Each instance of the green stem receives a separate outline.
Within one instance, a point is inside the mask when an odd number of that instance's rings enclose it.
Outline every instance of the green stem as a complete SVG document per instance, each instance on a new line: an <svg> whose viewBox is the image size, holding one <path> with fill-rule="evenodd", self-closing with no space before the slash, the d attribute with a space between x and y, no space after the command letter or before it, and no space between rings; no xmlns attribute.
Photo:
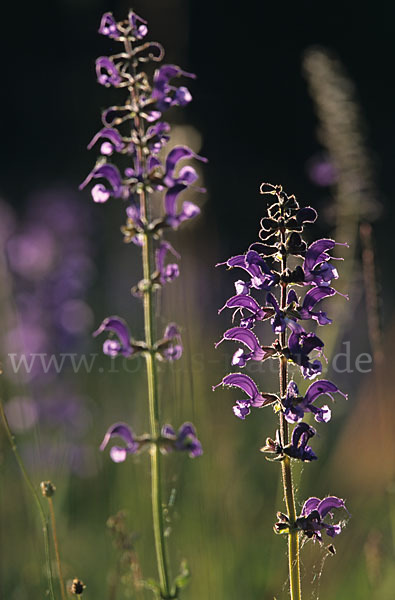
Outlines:
<svg viewBox="0 0 395 600"><path fill-rule="evenodd" d="M47 520L39 498L39 496L26 470L21 457L18 452L14 437L11 431L4 409L2 402L0 398L0 413L10 445L21 471L26 484L30 491L37 507L41 522L44 536L44 541L46 565L49 592L51 600L55 600L50 556L49 545L49 535L48 531Z"/></svg>
<svg viewBox="0 0 395 600"><path fill-rule="evenodd" d="M170 585L164 531L161 482L161 457L159 445L155 443L151 447L150 455L151 463L151 487L153 522L156 556L162 598L171 598ZM148 387L150 430L151 440L158 440L160 433L157 370L153 348L154 342L154 312L153 291L151 285L147 285L144 294L144 315L145 339L148 349L146 353L146 360ZM144 236L142 251L143 261L143 279L148 283L151 276L151 236L147 232ZM145 205L145 197L141 198Z"/></svg>
<svg viewBox="0 0 395 600"><path fill-rule="evenodd" d="M57 564L58 570L60 590L61 590L61 596L62 600L66 600L66 595L65 588L60 557L58 540L57 536L55 515L52 498L48 496L47 500L49 505L52 530L54 546Z"/></svg>
<svg viewBox="0 0 395 600"><path fill-rule="evenodd" d="M301 600L301 587L300 574L299 551L299 538L297 529L295 529L296 515L294 491L292 475L291 459L286 455L281 463L282 469L282 479L284 494L284 498L290 523L290 530L288 536L288 561L290 584L290 594L291 600ZM287 389L287 359L282 355L279 360L279 369L280 391L281 398L285 397ZM287 445L289 437L288 430L288 424L282 412L280 412L280 434L283 447ZM287 285L282 282L281 293L281 309L286 308L287 289ZM287 343L286 330L279 335L280 344L284 348ZM284 254L281 263L282 272L284 273L286 269L286 254ZM281 232L281 239L282 246L285 247L285 232Z"/></svg>
<svg viewBox="0 0 395 600"><path fill-rule="evenodd" d="M160 435L159 406L157 375L154 346L155 340L154 313L154 295L151 279L152 269L151 260L153 253L151 233L146 228L143 237L142 251L143 269L143 278L145 285L143 295L145 340L147 347L145 355L146 360L148 391L150 432L152 443L150 452L151 472L151 491L153 523L156 557L162 599L178 598L171 595L169 572L165 540L161 482L161 454L157 441ZM142 149L142 142L144 135L144 124L137 113L133 120L135 130L138 134L140 143L136 147L137 159L142 172L145 173L146 167L146 157ZM140 202L140 216L146 227L148 222L148 210L146 189L142 187L139 192ZM124 41L125 50L129 57L131 73L135 79L138 64L133 57L131 41L127 37ZM129 89L132 104L138 105L139 97L139 88L132 83Z"/></svg>

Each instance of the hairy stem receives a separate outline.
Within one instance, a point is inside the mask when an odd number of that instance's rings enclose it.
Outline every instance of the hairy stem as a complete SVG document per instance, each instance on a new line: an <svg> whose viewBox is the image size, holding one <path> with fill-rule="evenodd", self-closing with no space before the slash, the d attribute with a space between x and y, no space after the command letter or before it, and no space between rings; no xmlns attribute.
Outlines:
<svg viewBox="0 0 395 600"><path fill-rule="evenodd" d="M38 510L41 522L44 539L45 556L49 595L51 600L55 600L50 554L49 545L49 537L47 519L40 501L39 496L25 468L24 464L16 446L15 439L11 431L4 409L2 402L0 398L0 413L10 445L20 469L25 482L31 493Z"/></svg>
<svg viewBox="0 0 395 600"><path fill-rule="evenodd" d="M151 486L153 522L156 554L162 597L167 598L171 597L164 531L161 482L161 456L158 444L152 444L150 452L151 464ZM157 371L153 349L154 339L154 312L153 293L151 285L147 285L144 294L144 313L145 339L148 349L146 353L150 428L151 440L157 440L160 434ZM151 269L151 237L148 233L144 235L142 251L143 257L143 275L146 282L150 281Z"/></svg>
<svg viewBox="0 0 395 600"><path fill-rule="evenodd" d="M293 482L292 478L291 459L286 455L281 463L282 469L282 479L285 501L288 515L290 522L290 530L288 536L288 560L290 584L290 592L291 600L301 600L300 564L299 563L299 541L298 532L295 528L296 515ZM285 398L287 387L287 359L282 355L279 360L279 374L280 392L281 398ZM287 445L289 436L288 431L288 424L282 412L280 412L280 430L281 440L283 447ZM281 296L280 305L282 310L286 308L287 286L283 281L281 288ZM287 339L286 330L278 335L281 347L285 347L287 343ZM286 269L286 255L284 252L281 264L282 274ZM281 232L281 243L283 248L285 248L285 232Z"/></svg>
<svg viewBox="0 0 395 600"><path fill-rule="evenodd" d="M66 600L65 586L62 571L59 549L58 541L56 527L56 523L54 510L52 498L48 496L48 501L50 513L52 532L53 539L55 552L58 571L60 588L61 592L61 596L62 600Z"/></svg>

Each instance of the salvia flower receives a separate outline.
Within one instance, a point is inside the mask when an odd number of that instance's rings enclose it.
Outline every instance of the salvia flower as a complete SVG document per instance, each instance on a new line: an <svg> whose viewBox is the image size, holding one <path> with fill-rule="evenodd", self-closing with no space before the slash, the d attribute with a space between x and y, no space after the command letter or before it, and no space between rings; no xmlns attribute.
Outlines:
<svg viewBox="0 0 395 600"><path fill-rule="evenodd" d="M92 334L95 337L106 331L115 336L110 338L103 343L103 353L109 356L114 357L121 355L128 358L140 351L144 348L144 344L140 342L132 342L129 329L125 321L119 317L115 316L105 318L97 330Z"/></svg>
<svg viewBox="0 0 395 600"><path fill-rule="evenodd" d="M108 429L100 446L100 450L103 451L113 437L119 437L124 441L125 445L124 447L114 446L110 449L110 457L116 463L125 461L129 454L135 454L140 449L141 445L136 439L132 430L126 423L115 423Z"/></svg>
<svg viewBox="0 0 395 600"><path fill-rule="evenodd" d="M313 404L318 397L322 395L326 395L330 397L333 402L334 399L332 394L339 393L347 398L346 394L342 393L335 384L327 380L320 380L311 384L306 392L305 396L300 396L298 388L294 381L289 382L285 399L282 402L284 409L284 414L287 421L291 423L296 423L302 421L306 412L314 413L314 417L317 422L328 422L331 418L331 409L326 405L319 408Z"/></svg>
<svg viewBox="0 0 395 600"><path fill-rule="evenodd" d="M304 274L304 283L307 284L311 283L317 285L330 285L332 279L338 279L338 274L336 268L329 264L329 261L335 259L329 255L328 251L333 249L337 245L349 246L346 244L338 243L330 239L321 239L312 243L308 248L306 252L304 262L302 267Z"/></svg>
<svg viewBox="0 0 395 600"><path fill-rule="evenodd" d="M157 352L156 356L161 360L172 362L181 358L183 351L183 347L180 332L177 325L174 323L169 323L164 332L163 338L156 343L155 348Z"/></svg>
<svg viewBox="0 0 395 600"><path fill-rule="evenodd" d="M274 311L269 307L261 307L253 297L247 294L240 293L230 298L226 303L218 312L219 314L226 308L235 308L232 319L234 322L235 316L239 311L242 316L240 322L240 326L250 329L254 327L256 321L262 321L272 316ZM248 310L251 314L245 317L243 310Z"/></svg>
<svg viewBox="0 0 395 600"><path fill-rule="evenodd" d="M307 333L303 330L301 331L293 331L290 335L288 341L288 348L283 351L288 360L293 362L301 367L301 372L304 378L312 379L322 372L322 365L320 361L316 359L312 361L309 355L313 350L317 350L320 357L324 344L321 339L313 333Z"/></svg>
<svg viewBox="0 0 395 600"><path fill-rule="evenodd" d="M214 390L221 385L223 386L236 387L240 388L247 394L248 398L247 400L238 400L233 407L234 414L241 419L244 419L251 411L251 407L261 408L278 400L278 396L271 394L261 394L258 389L254 381L247 375L240 373L233 373L224 377L223 380L212 388Z"/></svg>
<svg viewBox="0 0 395 600"><path fill-rule="evenodd" d="M342 527L342 523L332 524L325 523L324 519L327 515L331 516L334 509L344 509L348 514L344 501L336 496L330 496L321 500L316 497L309 498L304 504L302 508L301 514L296 521L296 527L302 531L307 537L322 542L322 537L321 532L324 531L328 536L333 537L341 533Z"/></svg>
<svg viewBox="0 0 395 600"><path fill-rule="evenodd" d="M270 349L266 352L259 344L258 339L253 332L246 328L242 327L235 327L226 331L223 337L216 345L216 347L225 340L232 340L242 342L251 352L245 352L241 347L233 356L232 361L232 365L236 365L240 367L244 367L248 360L262 361L272 353L274 349Z"/></svg>
<svg viewBox="0 0 395 600"><path fill-rule="evenodd" d="M199 456L203 453L202 446L197 436L196 430L192 423L187 422L180 426L177 434L171 425L167 424L162 427L161 434L162 438L161 442L161 449L166 453L173 451L186 451L191 458Z"/></svg>
<svg viewBox="0 0 395 600"><path fill-rule="evenodd" d="M180 256L171 245L170 242L162 241L156 251L155 256L156 268L156 272L153 277L154 281L162 285L172 281L179 276L179 266L175 263L170 263L165 266L165 258L168 252L169 252L179 259Z"/></svg>
<svg viewBox="0 0 395 600"><path fill-rule="evenodd" d="M295 428L292 434L292 439L290 444L283 446L280 437L280 433L277 429L275 440L267 438L265 446L260 450L263 452L276 455L276 458L269 458L269 460L282 460L285 454L289 456L289 457L303 461L310 461L318 459L311 447L307 445L310 438L311 438L316 434L316 430L305 422L300 422Z"/></svg>

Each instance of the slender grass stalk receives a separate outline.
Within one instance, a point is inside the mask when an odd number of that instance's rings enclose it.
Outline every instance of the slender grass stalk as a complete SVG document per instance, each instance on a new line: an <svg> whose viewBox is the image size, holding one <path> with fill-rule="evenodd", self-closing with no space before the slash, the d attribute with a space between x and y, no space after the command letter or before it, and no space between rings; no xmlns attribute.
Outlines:
<svg viewBox="0 0 395 600"><path fill-rule="evenodd" d="M60 557L58 540L57 535L55 514L54 510L52 497L48 496L47 498L49 506L50 515L52 532L58 572L61 595L62 600L66 600L66 595L64 579L63 577Z"/></svg>
<svg viewBox="0 0 395 600"><path fill-rule="evenodd" d="M47 519L40 501L39 496L27 472L22 459L17 449L15 438L11 431L3 406L2 400L0 398L0 412L3 423L10 445L20 469L26 484L31 493L38 510L39 515L41 522L44 539L46 569L49 593L51 600L55 600L52 571L51 565L49 545L49 536Z"/></svg>

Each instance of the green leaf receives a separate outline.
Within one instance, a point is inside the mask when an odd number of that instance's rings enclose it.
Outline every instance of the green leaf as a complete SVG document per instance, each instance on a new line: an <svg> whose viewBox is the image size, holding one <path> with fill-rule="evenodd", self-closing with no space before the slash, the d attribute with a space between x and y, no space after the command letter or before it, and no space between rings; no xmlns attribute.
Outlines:
<svg viewBox="0 0 395 600"><path fill-rule="evenodd" d="M141 583L144 588L149 590L153 592L157 595L161 594L160 593L160 587L156 580L152 578L142 580Z"/></svg>
<svg viewBox="0 0 395 600"><path fill-rule="evenodd" d="M191 573L188 565L186 559L181 562L180 568L180 572L175 579L174 582L176 589L180 589L185 588L188 584L190 580L191 576Z"/></svg>

